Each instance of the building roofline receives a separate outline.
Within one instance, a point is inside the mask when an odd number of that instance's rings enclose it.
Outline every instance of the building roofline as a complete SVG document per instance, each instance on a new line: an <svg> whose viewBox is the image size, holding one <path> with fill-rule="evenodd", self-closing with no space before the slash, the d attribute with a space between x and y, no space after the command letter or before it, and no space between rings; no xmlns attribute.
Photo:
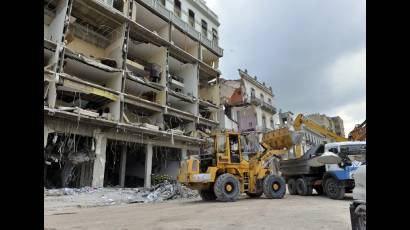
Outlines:
<svg viewBox="0 0 410 230"><path fill-rule="evenodd" d="M269 88L265 85L264 85L251 76L246 72L241 70L242 69L238 69L240 77L243 78L244 78L260 88L261 89L267 93L271 96L273 97L275 96Z"/></svg>
<svg viewBox="0 0 410 230"><path fill-rule="evenodd" d="M200 0L187 0L190 2L195 6L196 6L198 10L199 10L212 21L216 24L217 27L221 26L218 20L218 15L209 8L205 3Z"/></svg>

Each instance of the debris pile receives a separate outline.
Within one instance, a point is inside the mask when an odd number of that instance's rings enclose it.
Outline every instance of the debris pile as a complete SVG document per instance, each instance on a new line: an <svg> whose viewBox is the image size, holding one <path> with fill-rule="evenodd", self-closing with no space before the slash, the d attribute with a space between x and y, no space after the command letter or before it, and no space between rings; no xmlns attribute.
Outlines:
<svg viewBox="0 0 410 230"><path fill-rule="evenodd" d="M169 200L186 199L194 199L199 197L198 192L190 189L176 182L170 182L166 180L165 181L156 185L149 189L147 188L116 188L114 187L98 188L87 187L79 188L44 189L44 194L45 202L49 202L49 205L53 206L53 202L63 206L77 204L76 206L81 207L104 206L106 205L140 203L155 203Z"/></svg>
<svg viewBox="0 0 410 230"><path fill-rule="evenodd" d="M179 184L180 183L171 183L167 181L161 183L154 187L154 191L153 191L147 195L147 202L160 202L165 200L176 199L189 199L196 198L200 195L197 192Z"/></svg>

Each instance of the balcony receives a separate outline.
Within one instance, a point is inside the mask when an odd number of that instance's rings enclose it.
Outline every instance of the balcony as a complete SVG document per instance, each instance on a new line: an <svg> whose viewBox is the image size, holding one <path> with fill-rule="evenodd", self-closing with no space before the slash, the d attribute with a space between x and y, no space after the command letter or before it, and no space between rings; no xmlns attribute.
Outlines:
<svg viewBox="0 0 410 230"><path fill-rule="evenodd" d="M262 103L261 99L257 98L253 95L251 95L249 102L251 104L258 106L262 104Z"/></svg>
<svg viewBox="0 0 410 230"><path fill-rule="evenodd" d="M137 1L142 3L146 6L150 8L158 14L163 18L168 21L170 21L185 33L189 34L191 37L199 41L205 46L209 49L216 53L219 56L223 56L223 49L218 46L217 42L213 42L209 40L206 36L203 36L186 22L184 21L179 17L166 9L162 4L157 1L153 0L138 0L140 1Z"/></svg>
<svg viewBox="0 0 410 230"><path fill-rule="evenodd" d="M277 112L275 107L270 104L266 102L262 102L261 104L261 108L264 110L273 114L277 114L275 113Z"/></svg>

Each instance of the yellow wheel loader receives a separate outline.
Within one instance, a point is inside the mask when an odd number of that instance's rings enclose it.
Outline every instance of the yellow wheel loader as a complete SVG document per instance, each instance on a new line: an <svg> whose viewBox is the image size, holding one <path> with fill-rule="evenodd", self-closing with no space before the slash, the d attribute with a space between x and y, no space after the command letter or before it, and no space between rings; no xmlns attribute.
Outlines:
<svg viewBox="0 0 410 230"><path fill-rule="evenodd" d="M201 150L196 160L192 158L181 162L178 178L179 182L192 189L198 190L200 195L203 200L236 201L241 193L245 193L251 197L260 197L263 193L267 199L278 199L283 198L286 192L286 184L284 179L277 172L268 167L268 162L274 157L287 153L290 147L294 145L294 139L288 129L280 129L264 134L261 144L265 150L262 152L252 152L247 160L243 155L244 147L241 143L241 134L236 132L225 132L213 134L208 142Z"/></svg>

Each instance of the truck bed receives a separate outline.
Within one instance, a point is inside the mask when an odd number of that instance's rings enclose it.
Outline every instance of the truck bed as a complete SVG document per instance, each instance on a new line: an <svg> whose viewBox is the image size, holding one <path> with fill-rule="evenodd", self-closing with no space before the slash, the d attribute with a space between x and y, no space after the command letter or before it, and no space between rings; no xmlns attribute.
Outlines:
<svg viewBox="0 0 410 230"><path fill-rule="evenodd" d="M280 163L280 170L285 178L293 176L301 175L305 175L320 176L325 171L325 167L324 166L318 167L310 167L308 164L308 160L312 158L312 155L319 155L322 151L323 153L323 145L317 145L308 150L302 157L295 159L281 160Z"/></svg>

